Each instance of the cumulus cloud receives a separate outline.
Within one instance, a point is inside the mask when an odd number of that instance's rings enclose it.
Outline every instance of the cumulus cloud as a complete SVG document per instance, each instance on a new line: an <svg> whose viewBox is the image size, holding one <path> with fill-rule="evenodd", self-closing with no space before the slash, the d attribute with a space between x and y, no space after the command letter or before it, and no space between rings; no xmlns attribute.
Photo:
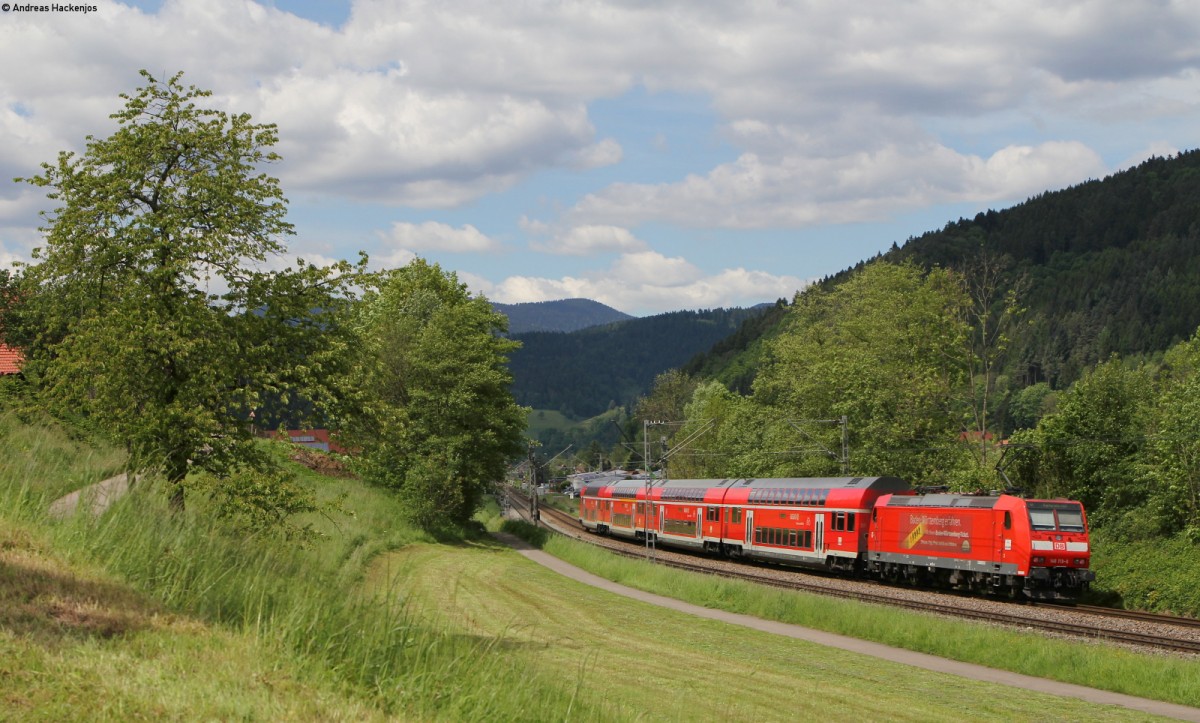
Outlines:
<svg viewBox="0 0 1200 723"><path fill-rule="evenodd" d="M439 222L430 221L417 224L406 222L394 222L390 229L379 233L381 249L371 255L371 267L385 269L398 268L406 265L423 252L463 254L474 253L491 253L502 249L499 242L483 233L471 224L455 227Z"/></svg>
<svg viewBox="0 0 1200 723"><path fill-rule="evenodd" d="M583 170L619 164L623 156L623 150L618 142L611 138L606 138L601 141L592 145L579 149L568 154L571 166L578 170Z"/></svg>
<svg viewBox="0 0 1200 723"><path fill-rule="evenodd" d="M472 225L467 224L457 228L438 222L430 222L416 224L396 221L384 238L384 243L389 246L396 246L414 250L421 250L457 253L497 251L500 247L499 242L485 235Z"/></svg>
<svg viewBox="0 0 1200 723"><path fill-rule="evenodd" d="M1105 173L1106 166L1096 152L1080 142L1050 142L1034 146L1010 145L985 158L934 144L892 146L835 157L800 155L765 157L750 152L701 176L693 174L678 182L657 184L618 183L584 197L565 216L575 223L601 223L614 218L629 224L666 221L683 226L737 228L803 227L820 224L876 221L898 211L941 203L1021 198L1048 189L1058 188Z"/></svg>
<svg viewBox="0 0 1200 723"><path fill-rule="evenodd" d="M625 254L617 264L650 251L644 224L724 228L771 228L879 220L936 203L1008 201L1110 172L1101 158L1126 158L1181 143L1187 131L1128 139L1121 132L1169 119L1181 129L1192 128L1200 101L1200 11L1186 3L1130 3L1124 0L1059 3L1013 0L960 4L874 0L855 4L538 1L512 5L480 0L426 3L403 0L354 0L347 22L334 29L252 0L208 3L168 0L153 14L112 1L87 17L47 13L9 13L0 29L0 93L0 176L26 176L61 150L82 150L84 136L110 134L119 94L139 86L139 66L163 76L184 68L186 82L215 90L212 105L279 124L283 162L270 169L289 191L323 203L350 198L363 204L459 210L542 177L588 179L538 206L543 218L525 222L535 250L564 255ZM677 158L689 154L686 141L652 120L619 139L593 121L596 104L621 99L634 89L697 98L712 114L712 129L734 152L707 165L626 169L634 137ZM392 229L376 262L404 264L427 242L458 253L495 251L495 241L448 226L415 236L412 228ZM0 188L0 239L9 254L22 254L39 207L13 185ZM646 261L701 296L703 274L664 259ZM531 288L571 283L532 276ZM71 68L62 73L18 72L30 68Z"/></svg>
<svg viewBox="0 0 1200 723"><path fill-rule="evenodd" d="M645 243L638 239L627 229L618 226L606 225L585 225L572 227L565 231L554 235L546 241L534 241L530 244L533 249L555 254L583 256L613 251L623 251L640 250L646 248ZM524 229L534 233L547 233L552 231L547 225L525 222Z"/></svg>
<svg viewBox="0 0 1200 723"><path fill-rule="evenodd" d="M471 283L472 288L488 295L492 300L504 303L536 302L570 298L589 298L631 314L646 315L684 308L706 308L750 305L790 297L812 282L792 275L779 275L741 268L726 269L708 275L683 258L670 258L653 251L622 255L607 269L583 275L554 278L531 276L511 276L495 283Z"/></svg>
<svg viewBox="0 0 1200 723"><path fill-rule="evenodd" d="M131 89L132 69L149 63L157 72L188 68L190 81L217 90L215 102L281 124L284 182L294 189L400 205L448 209L512 187L542 168L590 169L619 163L624 154L616 138L597 139L587 104L620 95L638 84L654 92L704 93L745 156L702 177L672 182L654 199L694 193L693 205L730 182L746 192L762 191L769 218L805 220L820 212L802 197L797 210L785 209L795 173L861 171L855 153L908 145L927 118L969 119L1003 108L1066 113L1108 102L1155 108L1157 99L1144 82L1197 71L1200 14L1183 4L1135 4L1110 0L1070 6L1008 1L968 5L860 3L852 7L763 3L737 6L533 1L515 7L479 0L433 3L386 0L354 3L349 19L336 30L256 2L206 3L167 0L155 15L112 2L85 18L12 14L0 30L0 61L6 67L72 67L70 74L7 73L0 81L0 128L13 142L1 163L25 166L104 128L116 93ZM925 160L947 145L928 135L898 157L915 181L889 196L921 202ZM771 128L774 159L748 129ZM845 204L853 205L854 189L840 185ZM971 166L975 158L964 154L957 165Z"/></svg>

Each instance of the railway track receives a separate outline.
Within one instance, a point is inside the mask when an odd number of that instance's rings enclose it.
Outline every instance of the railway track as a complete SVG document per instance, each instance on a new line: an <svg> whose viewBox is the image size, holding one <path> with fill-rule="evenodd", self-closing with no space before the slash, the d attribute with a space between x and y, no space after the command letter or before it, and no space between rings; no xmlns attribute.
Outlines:
<svg viewBox="0 0 1200 723"><path fill-rule="evenodd" d="M996 604L980 607L977 599L934 594L940 600L912 599L895 594L897 589L884 586L877 592L863 590L861 585L851 589L823 582L820 577L793 571L787 575L768 574L753 566L725 566L704 558L682 559L683 553L659 550L655 555L657 563L678 569L746 581L773 587L843 598L1007 626L1025 630L1036 630L1075 638L1123 644L1182 654L1200 655L1200 636L1181 634L1184 630L1200 630L1200 620L1173 616L1092 606L1078 605L1067 608L1061 605L1033 604L1016 606L1014 611L997 610ZM608 537L598 538L585 530L575 517L547 506L540 506L541 520L560 532L631 558L645 558L648 550L641 544ZM513 507L528 516L528 499L511 492L512 497L521 502ZM1144 630L1133 630L1114 621L1128 621L1144 625ZM1057 612L1049 618L1029 613L1030 608ZM1059 619L1057 613L1069 611L1071 620Z"/></svg>

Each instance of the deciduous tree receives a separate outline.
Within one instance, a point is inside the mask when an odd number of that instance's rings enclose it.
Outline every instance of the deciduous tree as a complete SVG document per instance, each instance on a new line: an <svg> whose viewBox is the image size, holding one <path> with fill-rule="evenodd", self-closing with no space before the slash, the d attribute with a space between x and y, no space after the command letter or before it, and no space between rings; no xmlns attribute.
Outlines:
<svg viewBox="0 0 1200 723"><path fill-rule="evenodd" d="M806 420L834 420L846 415L849 423L851 471L856 474L890 474L921 481L932 479L946 480L961 459L954 449L960 426L951 401L965 379L961 356L967 329L961 310L966 301L960 285L947 270L934 269L925 274L913 265L870 264L832 291L811 291L800 296L790 310L784 331L770 348L771 360L755 380L755 401L773 408L777 417L794 420L805 429L794 437L796 447L811 449L813 453L794 462L794 472L809 474L836 473L841 430L836 424L809 426Z"/></svg>
<svg viewBox="0 0 1200 723"><path fill-rule="evenodd" d="M369 479L398 491L413 521L430 528L467 521L478 507L489 484L503 477L507 461L525 450L522 438L527 410L516 405L509 390L511 376L506 366L507 356L518 344L502 336L508 321L482 296L473 296L453 273L418 258L405 267L382 275L378 288L367 292L356 323L358 362L352 385L361 393L359 409L345 418L352 443L361 448L360 467Z"/></svg>
<svg viewBox="0 0 1200 723"><path fill-rule="evenodd" d="M347 267L319 268L300 262L297 269L268 270L287 250L283 239L292 232L279 182L263 169L278 158L270 149L278 141L275 125L254 123L248 114L231 114L198 106L211 92L182 84L180 72L164 82L143 71L145 86L124 98L124 108L113 115L119 128L107 138L88 137L84 153L63 152L27 182L46 189L59 206L45 215L45 243L22 270L14 334L28 354L28 372L50 404L62 412L82 413L128 447L134 466L159 468L175 486L174 501L183 504L183 481L192 465L220 476L261 461L251 443L251 416L266 395L308 394L319 398L326 370L339 358L335 319Z"/></svg>

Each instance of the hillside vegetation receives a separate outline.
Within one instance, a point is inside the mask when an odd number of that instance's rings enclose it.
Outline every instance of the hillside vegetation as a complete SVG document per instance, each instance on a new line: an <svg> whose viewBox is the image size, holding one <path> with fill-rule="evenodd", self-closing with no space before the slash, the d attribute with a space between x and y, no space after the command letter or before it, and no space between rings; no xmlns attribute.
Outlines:
<svg viewBox="0 0 1200 723"><path fill-rule="evenodd" d="M989 211L912 239L883 256L890 261L913 260L924 266L961 267L981 250L1012 259L1002 279L1007 289L1023 283L1022 304L1028 308L1027 322L1014 338L1007 369L1025 383L1044 381L1064 389L1088 368L1115 353L1124 356L1152 354L1190 337L1200 324L1200 151L1194 150L1169 158L1153 158L1132 169L1056 192L1047 192L1005 211Z"/></svg>
<svg viewBox="0 0 1200 723"><path fill-rule="evenodd" d="M320 535L304 547L277 534L249 535L234 519L222 519L198 491L186 514L171 512L157 482L145 481L98 519L83 515L58 522L45 516L51 498L119 469L124 455L102 444L83 442L51 424L27 425L9 414L0 416L0 431L10 451L0 469L0 694L6 714L22 719L86 720L271 718L276 719L377 719L466 720L565 719L571 709L590 719L587 707L572 701L573 680L511 667L504 650L490 641L455 636L432 622L415 620L401 590L385 578L371 578L379 591L366 594L360 587L368 566L380 552L433 538L405 524L396 498L355 480L323 478L299 469L294 471L327 511L300 519Z"/></svg>

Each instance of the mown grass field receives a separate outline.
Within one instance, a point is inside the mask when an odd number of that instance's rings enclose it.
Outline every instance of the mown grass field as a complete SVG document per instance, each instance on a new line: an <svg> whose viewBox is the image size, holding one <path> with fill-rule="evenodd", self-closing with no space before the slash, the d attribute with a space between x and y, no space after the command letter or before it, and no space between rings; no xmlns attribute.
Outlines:
<svg viewBox="0 0 1200 723"><path fill-rule="evenodd" d="M956 621L874 605L772 589L738 581L680 572L642 561L618 558L595 547L555 535L548 538L544 550L603 578L639 589L709 607L804 626L952 659L1141 697L1200 707L1200 660L1171 656L1138 653L1106 645L1062 640L1035 633L1022 633L975 623Z"/></svg>
<svg viewBox="0 0 1200 723"><path fill-rule="evenodd" d="M599 707L605 720L798 720L830 717L843 720L1139 720L1136 713L961 679L679 613L619 597L563 578L491 542L454 546L416 544L382 557L370 576L379 586L400 589L431 621L469 637L489 639L504 647L514 666L540 670L576 684L580 702Z"/></svg>
<svg viewBox="0 0 1200 723"><path fill-rule="evenodd" d="M570 419L557 410L541 409L531 410L527 418L527 433L534 437L538 432L550 429L556 429L564 432L581 424Z"/></svg>

